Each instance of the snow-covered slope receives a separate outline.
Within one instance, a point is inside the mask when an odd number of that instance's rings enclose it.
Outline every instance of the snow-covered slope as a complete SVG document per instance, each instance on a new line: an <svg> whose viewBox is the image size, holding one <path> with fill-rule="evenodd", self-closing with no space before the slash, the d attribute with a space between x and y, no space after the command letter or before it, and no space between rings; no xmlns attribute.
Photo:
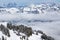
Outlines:
<svg viewBox="0 0 60 40"><path fill-rule="evenodd" d="M6 28L4 24L0 25L0 40L42 40L41 35L43 35L44 34L38 33L37 31L36 32L32 30L33 32L32 35L29 34L26 34L24 33L25 31L28 31L27 29L28 29L29 27L26 27L26 30L25 29L23 33L21 32L21 30L23 31L22 29L18 29L16 30L16 29L18 26L16 26L16 28L13 28L11 29L8 26ZM13 25L10 25L10 27L15 27ZM24 26L22 26L22 28L24 28ZM27 35L30 35L30 36L27 36ZM21 27L20 25L19 27ZM18 30L20 30L20 32ZM29 32L31 32L30 30ZM37 35L36 33L38 33ZM28 32L25 32L28 33ZM9 30L7 31L7 30ZM15 29L15 30L14 29ZM35 32L35 33L34 33Z"/></svg>
<svg viewBox="0 0 60 40"><path fill-rule="evenodd" d="M3 35L6 40L23 40L19 38L22 36L17 36L11 29L10 31L11 37L7 37L6 35L2 34L2 32L0 32L0 36L1 40L2 40L2 37ZM27 39L32 40L41 40L41 37L40 39L41 35L36 35L34 34Z"/></svg>

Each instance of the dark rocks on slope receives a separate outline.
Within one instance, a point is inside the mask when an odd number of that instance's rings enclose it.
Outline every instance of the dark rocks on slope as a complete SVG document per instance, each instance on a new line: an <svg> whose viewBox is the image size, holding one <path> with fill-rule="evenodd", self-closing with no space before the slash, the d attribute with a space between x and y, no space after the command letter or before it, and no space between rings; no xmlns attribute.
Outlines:
<svg viewBox="0 0 60 40"><path fill-rule="evenodd" d="M0 27L0 31L2 31L2 33L9 37L10 37L9 29L7 28L5 28L5 26L1 24Z"/></svg>

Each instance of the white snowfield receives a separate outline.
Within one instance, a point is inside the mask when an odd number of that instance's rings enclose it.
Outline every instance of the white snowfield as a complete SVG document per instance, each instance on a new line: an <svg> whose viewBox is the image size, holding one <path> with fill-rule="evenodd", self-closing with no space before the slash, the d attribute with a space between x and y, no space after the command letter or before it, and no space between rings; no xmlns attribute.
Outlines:
<svg viewBox="0 0 60 40"><path fill-rule="evenodd" d="M34 4L32 7L32 5L28 7L25 8L23 12L20 12L20 9L16 8L8 8L10 9L6 8L5 9L3 8L1 9L0 7L0 10L5 10L3 11L5 12L1 11L0 14L0 21L5 21L10 22L8 21L14 22L14 24L18 25L23 24L29 26L33 28L33 30L41 30L48 35L52 36L52 37L56 39L54 40L60 40L60 12L59 8L55 6L54 9L55 7L56 11L49 6L47 8L49 9L46 9L46 5L44 7L43 5L44 4L40 5L37 5L35 8ZM10 31L11 35L11 37L9 38L7 37L8 40L19 40L20 38L16 35L12 32L14 31ZM28 38L30 39L28 40L41 40L39 35L34 35L34 34ZM33 9L35 9L37 6L37 10L40 12L38 14L32 13L31 13L26 12L30 10L31 11ZM44 9L45 7L45 10L40 10L42 9L42 5L43 6ZM6 24L6 23L0 23L1 24L7 25ZM0 35L3 35L1 32ZM18 13L16 12L19 11ZM32 9L29 9L30 8ZM38 9L39 8L41 9ZM6 9L7 9L7 10L6 11ZM26 9L27 9L27 10L26 11ZM33 10L33 11L34 11L35 10Z"/></svg>

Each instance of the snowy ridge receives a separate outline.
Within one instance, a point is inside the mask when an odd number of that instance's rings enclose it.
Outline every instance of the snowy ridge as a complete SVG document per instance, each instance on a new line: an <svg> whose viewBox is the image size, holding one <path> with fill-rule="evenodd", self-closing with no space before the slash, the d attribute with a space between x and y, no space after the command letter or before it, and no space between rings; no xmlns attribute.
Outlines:
<svg viewBox="0 0 60 40"><path fill-rule="evenodd" d="M45 13L45 14L50 12L54 12L52 11L59 13L60 13L60 6L59 6L55 4L56 5L50 4L52 5L48 4L42 4L38 5L33 4L29 5L25 7L24 6L20 7L16 7L4 8L0 8L0 12L1 14L6 13L10 14L8 13L12 14L15 13L13 14L18 13L20 14L21 13L27 13L31 14L29 13L37 14L41 14Z"/></svg>
<svg viewBox="0 0 60 40"><path fill-rule="evenodd" d="M8 23L6 28L5 26L4 28L4 25L2 23L0 26L0 40L40 40L45 39L49 40L53 40L55 39L50 36L47 36L46 34L39 30L38 31L34 30L34 31L30 28L26 26L22 25L16 26ZM44 37L44 35L45 35L45 36ZM48 38L45 38L46 37Z"/></svg>

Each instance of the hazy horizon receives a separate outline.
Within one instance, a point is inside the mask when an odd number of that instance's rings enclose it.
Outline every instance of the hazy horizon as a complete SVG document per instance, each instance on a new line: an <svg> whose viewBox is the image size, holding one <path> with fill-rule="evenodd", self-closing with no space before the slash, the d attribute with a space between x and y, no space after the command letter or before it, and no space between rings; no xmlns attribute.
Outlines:
<svg viewBox="0 0 60 40"><path fill-rule="evenodd" d="M50 2L54 3L52 2L56 3L60 3L60 0L12 0L14 1L10 0L0 0L0 5L9 3L11 3L9 2L14 3L14 2L20 5L25 5L34 3L33 4L45 3Z"/></svg>

